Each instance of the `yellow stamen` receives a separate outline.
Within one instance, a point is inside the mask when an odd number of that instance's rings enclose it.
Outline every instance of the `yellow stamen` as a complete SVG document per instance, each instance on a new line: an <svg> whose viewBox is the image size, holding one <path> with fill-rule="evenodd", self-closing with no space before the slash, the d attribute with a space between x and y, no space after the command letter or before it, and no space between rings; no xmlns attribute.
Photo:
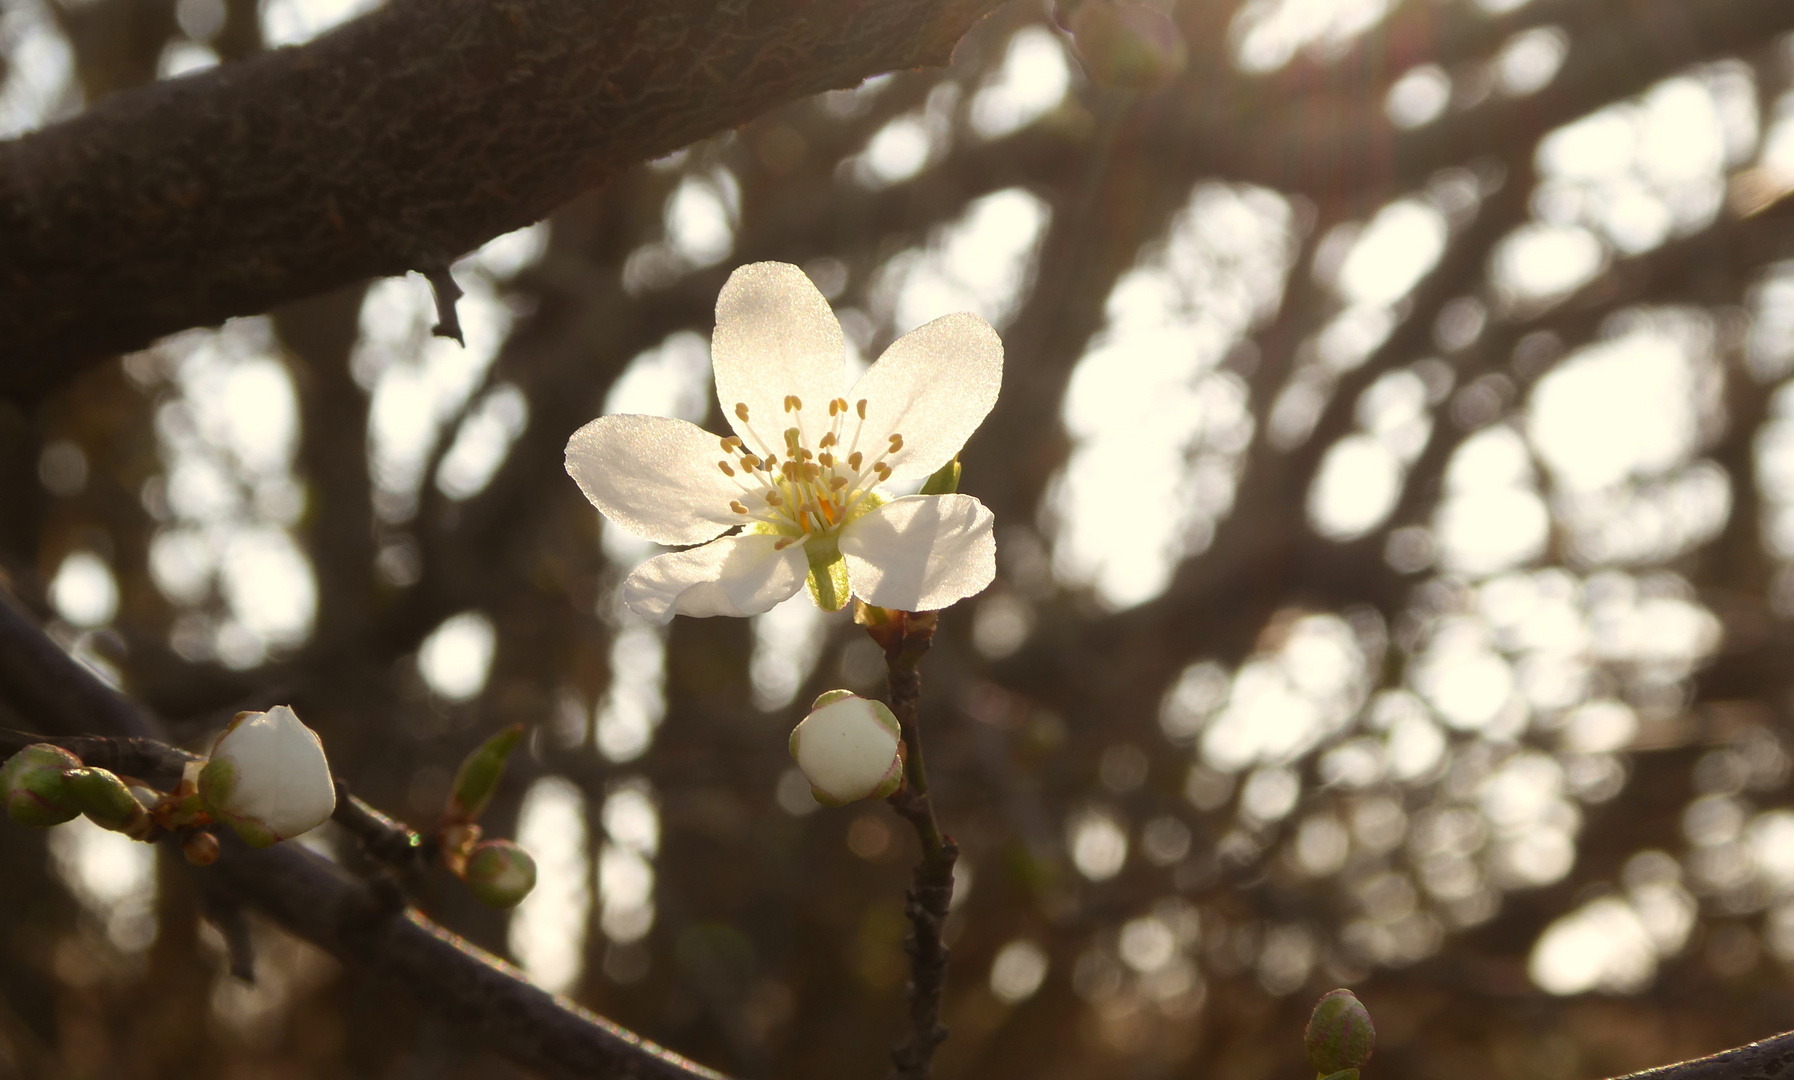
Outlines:
<svg viewBox="0 0 1794 1080"><path fill-rule="evenodd" d="M862 420L866 419L868 403L866 399L861 399L857 402L856 409L858 418Z"/></svg>
<svg viewBox="0 0 1794 1080"><path fill-rule="evenodd" d="M734 407L734 412L737 418L744 422L749 421L749 411L748 406L744 403L737 403Z"/></svg>
<svg viewBox="0 0 1794 1080"><path fill-rule="evenodd" d="M745 505L738 501L731 501L730 505L732 510L736 513L745 515L749 513L748 509Z"/></svg>
<svg viewBox="0 0 1794 1080"><path fill-rule="evenodd" d="M848 467L855 472L859 472L863 457L860 452L856 451L849 455L847 462Z"/></svg>
<svg viewBox="0 0 1794 1080"><path fill-rule="evenodd" d="M734 469L725 461L718 461L718 468L726 475L732 477L736 475Z"/></svg>
<svg viewBox="0 0 1794 1080"><path fill-rule="evenodd" d="M890 444L889 453L895 453L901 450L903 445L903 437L899 434L894 433L890 437Z"/></svg>

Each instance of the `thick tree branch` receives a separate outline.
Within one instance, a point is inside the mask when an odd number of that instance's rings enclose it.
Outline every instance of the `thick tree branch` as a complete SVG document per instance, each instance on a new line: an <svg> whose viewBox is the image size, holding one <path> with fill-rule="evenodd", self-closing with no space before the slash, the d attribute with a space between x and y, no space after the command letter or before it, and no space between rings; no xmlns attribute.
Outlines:
<svg viewBox="0 0 1794 1080"><path fill-rule="evenodd" d="M222 856L211 866L193 871L216 901L256 909L346 963L379 973L452 1022L479 1032L498 1053L545 1076L581 1080L616 1077L637 1080L720 1080L720 1076L527 983L517 972L407 906L395 887L364 881L295 843L254 851L221 830ZM79 744L81 749L165 778L178 774L186 754L157 742L160 725L57 648L5 594L0 592L0 698L35 723L57 733L130 736Z"/></svg>
<svg viewBox="0 0 1794 1080"><path fill-rule="evenodd" d="M142 346L160 334L251 312L360 279L437 268L495 235L528 224L624 168L741 123L783 102L896 69L943 63L967 28L1002 0L680 0L596 4L583 0L395 0L316 41L110 98L72 121L0 146L0 336L9 345L0 394L26 393L51 384L79 361Z"/></svg>

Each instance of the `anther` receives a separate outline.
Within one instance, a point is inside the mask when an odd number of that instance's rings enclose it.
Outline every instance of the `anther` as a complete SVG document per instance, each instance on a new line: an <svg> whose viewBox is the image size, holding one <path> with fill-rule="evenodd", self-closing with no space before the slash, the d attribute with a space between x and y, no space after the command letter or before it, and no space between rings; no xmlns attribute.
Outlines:
<svg viewBox="0 0 1794 1080"><path fill-rule="evenodd" d="M730 506L735 513L744 515L749 513L748 509L745 505L738 501L731 501Z"/></svg>
<svg viewBox="0 0 1794 1080"><path fill-rule="evenodd" d="M863 458L862 453L855 451L847 458L847 464L850 469L857 473L860 469Z"/></svg>
<svg viewBox="0 0 1794 1080"><path fill-rule="evenodd" d="M903 444L903 437L899 434L894 433L890 437L890 442L889 453L895 453L901 451Z"/></svg>
<svg viewBox="0 0 1794 1080"><path fill-rule="evenodd" d="M823 434L819 441L819 448L824 449L837 444L839 440L833 431Z"/></svg>
<svg viewBox="0 0 1794 1080"><path fill-rule="evenodd" d="M805 461L801 466L805 480L814 481L820 477L821 469L816 465Z"/></svg>
<svg viewBox="0 0 1794 1080"><path fill-rule="evenodd" d="M859 419L864 420L867 414L867 405L868 403L866 399L860 399L857 403L856 408L857 414Z"/></svg>
<svg viewBox="0 0 1794 1080"><path fill-rule="evenodd" d="M801 410L802 406L800 398L796 395L787 395L784 401L785 411L789 412Z"/></svg>
<svg viewBox="0 0 1794 1080"><path fill-rule="evenodd" d="M736 475L734 470L727 461L718 461L718 468L727 476L732 477Z"/></svg>
<svg viewBox="0 0 1794 1080"><path fill-rule="evenodd" d="M837 491L847 486L848 480L843 477L836 477L829 484L831 491Z"/></svg>
<svg viewBox="0 0 1794 1080"><path fill-rule="evenodd" d="M816 460L819 465L828 468L832 468L835 463L834 455L825 451L816 456Z"/></svg>
<svg viewBox="0 0 1794 1080"><path fill-rule="evenodd" d="M762 461L757 456L750 454L744 454L740 460L742 467L749 470L753 470L757 469L762 465Z"/></svg>
<svg viewBox="0 0 1794 1080"><path fill-rule="evenodd" d="M879 477L881 481L888 480L892 472L892 468L880 461L873 466L873 470Z"/></svg>
<svg viewBox="0 0 1794 1080"><path fill-rule="evenodd" d="M721 448L726 452L732 452L737 448L743 445L742 441L739 437L731 436L720 439Z"/></svg>
<svg viewBox="0 0 1794 1080"><path fill-rule="evenodd" d="M838 398L834 400L839 407L839 411L844 415L849 409L849 402L844 398Z"/></svg>
<svg viewBox="0 0 1794 1080"><path fill-rule="evenodd" d="M788 446L794 449L798 446L801 436L800 429L794 427L785 431L785 438Z"/></svg>
<svg viewBox="0 0 1794 1080"><path fill-rule="evenodd" d="M749 418L749 411L748 406L744 403L737 403L734 407L734 412L737 418L746 423Z"/></svg>
<svg viewBox="0 0 1794 1080"><path fill-rule="evenodd" d="M798 455L800 460L807 461L813 458L815 456L806 448L800 448L798 450Z"/></svg>
<svg viewBox="0 0 1794 1080"><path fill-rule="evenodd" d="M837 415L839 408L839 399L834 399L830 401L828 411L831 418Z"/></svg>
<svg viewBox="0 0 1794 1080"><path fill-rule="evenodd" d="M765 493L764 498L767 504L774 507L781 506L784 500L776 491L769 491Z"/></svg>

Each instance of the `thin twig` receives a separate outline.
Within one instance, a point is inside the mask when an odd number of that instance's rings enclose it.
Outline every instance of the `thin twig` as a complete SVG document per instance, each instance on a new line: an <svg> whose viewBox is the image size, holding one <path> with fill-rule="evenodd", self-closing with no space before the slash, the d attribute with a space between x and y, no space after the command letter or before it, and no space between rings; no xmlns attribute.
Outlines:
<svg viewBox="0 0 1794 1080"><path fill-rule="evenodd" d="M943 941L943 927L949 912L958 847L951 838L941 832L930 800L918 719L920 688L919 663L930 646L937 621L932 613L897 613L894 622L868 628L874 638L885 649L890 697L906 751L904 785L887 800L913 826L922 847L922 859L915 868L904 911L911 924L903 945L911 960L908 1031L892 1052L892 1077L902 1080L929 1080L935 1050L949 1035L940 1018L950 953Z"/></svg>

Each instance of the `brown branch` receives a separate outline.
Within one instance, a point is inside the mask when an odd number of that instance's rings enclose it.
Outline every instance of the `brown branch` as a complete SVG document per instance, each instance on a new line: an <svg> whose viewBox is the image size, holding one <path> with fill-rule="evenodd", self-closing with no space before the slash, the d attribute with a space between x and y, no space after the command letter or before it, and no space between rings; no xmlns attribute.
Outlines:
<svg viewBox="0 0 1794 1080"><path fill-rule="evenodd" d="M965 30L1002 0L817 0L663 0L596 4L583 0L393 0L382 8L310 43L114 96L67 122L0 146L0 335L9 345L0 393L31 393L61 380L83 361L142 346L160 334L247 313L364 278L442 264L494 236L525 225L625 168L736 125L782 103L896 69L943 64Z"/></svg>
<svg viewBox="0 0 1794 1080"><path fill-rule="evenodd" d="M545 1076L575 1080L626 1076L632 1080L720 1080L720 1075L686 1060L526 982L519 973L412 909L388 880L365 881L295 843L254 851L227 833L220 836L223 852L211 867L192 869L212 902L255 909L348 964L369 970L402 987L424 1006L483 1036L495 1051ZM125 770L177 777L189 754L158 743L160 724L64 653L40 631L8 595L0 591L0 698L37 724L61 733L102 732L136 738L69 739L14 735L14 741L52 741L100 754L136 755Z"/></svg>
<svg viewBox="0 0 1794 1080"><path fill-rule="evenodd" d="M1794 1065L1794 1032L1787 1032L1763 1040L1705 1057L1632 1073L1616 1080L1773 1080Z"/></svg>
<svg viewBox="0 0 1794 1080"><path fill-rule="evenodd" d="M890 697L906 750L903 786L887 799L896 811L913 826L923 851L906 896L905 913L911 924L903 945L912 962L909 995L909 1031L892 1052L892 1077L901 1080L929 1080L934 1051L949 1033L939 1020L949 958L942 931L949 912L958 847L940 831L929 795L918 721L920 690L919 663L931 645L937 621L933 613L887 612L894 621L869 628L872 637L885 649Z"/></svg>

